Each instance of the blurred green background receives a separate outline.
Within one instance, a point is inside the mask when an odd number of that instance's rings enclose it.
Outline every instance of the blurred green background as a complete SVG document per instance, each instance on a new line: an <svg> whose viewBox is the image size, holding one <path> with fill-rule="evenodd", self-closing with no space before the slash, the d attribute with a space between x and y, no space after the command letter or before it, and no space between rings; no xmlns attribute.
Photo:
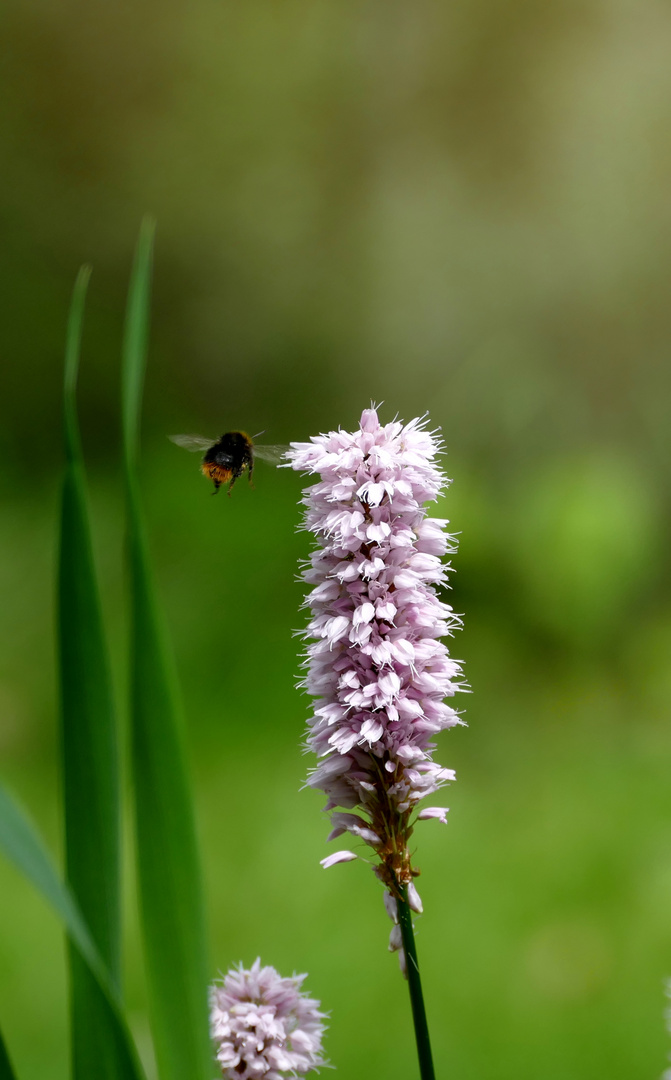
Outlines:
<svg viewBox="0 0 671 1080"><path fill-rule="evenodd" d="M403 1080L417 1074L406 989L389 954L380 887L361 863L321 871L328 828L318 794L299 790L309 762L298 750L309 703L294 687L302 589L294 577L309 540L297 531L300 479L259 464L255 485L212 500L196 461L166 441L171 432L265 431L265 442L287 442L335 426L351 427L370 400L384 401L382 418L425 413L443 428L454 485L439 510L462 536L451 597L466 626L454 643L474 692L464 703L470 727L443 735L437 756L458 772L448 829L427 821L416 833L424 909L418 937L439 1078L459 1080L633 1080L660 1075L670 1046L663 1024L662 979L671 973L670 663L668 345L671 328L671 9L659 0L458 0L454 3L328 0L112 4L11 0L4 7L0 110L1 457L0 751L3 776L25 801L57 854L62 849L52 626L60 451L60 388L65 320L76 269L93 262L79 397L99 563L121 707L125 699L123 525L119 476L118 355L131 254L143 212L158 217L153 333L145 408L143 476L157 574L181 677L206 875L215 969L260 955L283 972L309 971L308 988L332 1013L327 1052L343 1078ZM64 951L60 929L37 897L0 862L0 1019L22 1080L67 1076ZM134 1029L148 1054L144 985L128 852L127 991Z"/></svg>

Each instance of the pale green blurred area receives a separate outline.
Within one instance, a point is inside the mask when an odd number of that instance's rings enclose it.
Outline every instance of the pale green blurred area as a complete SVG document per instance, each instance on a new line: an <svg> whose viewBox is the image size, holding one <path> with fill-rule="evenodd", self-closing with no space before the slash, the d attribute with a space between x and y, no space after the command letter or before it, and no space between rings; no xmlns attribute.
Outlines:
<svg viewBox="0 0 671 1080"><path fill-rule="evenodd" d="M255 488L211 499L196 461L167 442L167 433L244 428L276 443L351 424L373 398L386 418L424 414L443 429L454 486L438 509L461 535L452 599L467 627L451 646L464 659L473 694L461 701L470 726L441 736L438 755L460 778L446 793L450 825L423 822L416 832L425 913L417 925L439 1080L636 1080L661 1074L671 1043L663 1029L663 978L671 974L671 798L669 794L671 663L668 539L671 233L671 10L655 0L418 3L283 2L60 5L16 0L5 7L0 128L1 288L0 750L3 776L23 798L57 854L61 849L53 628L54 557L60 467L60 383L65 317L77 266L93 261L80 394L98 561L111 633L119 704L125 696L123 526L118 469L118 352L131 252L143 212L158 217L153 337L146 397L143 476L157 576L181 675L207 882L215 970L258 955L284 972L309 971L308 988L332 1014L327 1053L346 1080L416 1076L406 989L386 948L388 927L377 882L360 862L321 871L328 828L319 794L299 790L310 762L298 749L309 705L295 688L302 588L294 577L309 540L297 532L299 478L259 464ZM60 928L4 862L0 866L0 1021L23 1080L66 1078L65 978ZM145 1049L148 1033L132 883L128 877L127 991L135 1029Z"/></svg>

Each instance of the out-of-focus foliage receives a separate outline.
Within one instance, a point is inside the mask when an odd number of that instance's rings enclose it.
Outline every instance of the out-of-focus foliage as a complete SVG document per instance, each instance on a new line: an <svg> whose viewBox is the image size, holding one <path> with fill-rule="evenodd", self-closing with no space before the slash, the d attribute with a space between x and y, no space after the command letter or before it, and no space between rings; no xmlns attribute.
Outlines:
<svg viewBox="0 0 671 1080"><path fill-rule="evenodd" d="M125 290L138 221L145 210L158 216L155 293L142 470L156 572L176 645L189 724L216 960L223 969L239 959L310 972L310 989L332 1013L328 1053L344 1077L407 1077L415 1067L406 992L385 949L387 926L377 885L361 864L321 871L326 829L315 793L298 790L308 764L297 750L307 706L294 687L301 590L293 576L308 539L296 534L298 478L259 464L255 487L212 499L193 459L167 442L167 433L245 428L277 443L352 422L372 397L406 418L426 411L443 427L454 486L440 509L462 535L452 596L467 625L455 644L475 693L465 701L470 728L443 736L438 756L458 771L448 829L426 822L416 832L425 911L418 936L439 1073L461 1077L637 1080L660 1073L666 1056L661 979L671 972L671 895L669 507L669 441L671 13L659 0L414 3L290 2L92 5L11 0L4 12L1 110L0 409L0 746L3 774L23 796L58 851L53 624L56 497L62 460L59 420L62 348L70 289L80 262L94 262L83 348L80 401L98 564L112 627L118 701L125 695L118 369ZM0 876L0 1016L21 1080L66 1077L65 987L60 929L17 877L3 865ZM132 918L125 979L140 1044L146 1031L146 999ZM238 810L237 830L221 827Z"/></svg>
<svg viewBox="0 0 671 1080"><path fill-rule="evenodd" d="M187 766L182 716L173 661L167 646L153 579L153 560L149 551L137 473L141 424L141 409L149 339L154 223L146 219L140 231L130 284L123 345L122 416L130 603L129 698L129 744L133 789L137 885L154 1050L160 1080L181 1080L186 1074L196 1080L209 1080L212 1067L207 1003L208 969L204 906L192 791Z"/></svg>

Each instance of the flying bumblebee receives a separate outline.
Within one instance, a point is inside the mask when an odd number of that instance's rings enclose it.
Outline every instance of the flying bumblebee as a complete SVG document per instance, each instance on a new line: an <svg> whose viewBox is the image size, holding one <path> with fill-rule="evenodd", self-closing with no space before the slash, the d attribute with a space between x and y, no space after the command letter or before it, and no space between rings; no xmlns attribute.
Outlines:
<svg viewBox="0 0 671 1080"><path fill-rule="evenodd" d="M228 492L229 496L236 480L246 471L251 484L255 457L278 466L285 458L287 447L281 446L258 445L243 431L231 431L224 434L216 441L192 434L170 436L171 441L181 447L194 452L205 452L201 465L202 474L213 481L216 494L222 484L228 484Z"/></svg>

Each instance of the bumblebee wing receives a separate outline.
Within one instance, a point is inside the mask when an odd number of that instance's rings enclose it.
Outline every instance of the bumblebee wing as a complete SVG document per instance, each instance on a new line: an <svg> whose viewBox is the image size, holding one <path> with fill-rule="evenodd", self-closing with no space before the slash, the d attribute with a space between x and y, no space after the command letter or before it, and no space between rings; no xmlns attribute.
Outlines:
<svg viewBox="0 0 671 1080"><path fill-rule="evenodd" d="M290 446L278 445L253 444L253 453L255 457L274 465L279 465L283 463L287 460L287 455Z"/></svg>
<svg viewBox="0 0 671 1080"><path fill-rule="evenodd" d="M196 434L179 434L169 436L170 440L177 445L192 452L203 452L209 450L218 440L208 439Z"/></svg>

